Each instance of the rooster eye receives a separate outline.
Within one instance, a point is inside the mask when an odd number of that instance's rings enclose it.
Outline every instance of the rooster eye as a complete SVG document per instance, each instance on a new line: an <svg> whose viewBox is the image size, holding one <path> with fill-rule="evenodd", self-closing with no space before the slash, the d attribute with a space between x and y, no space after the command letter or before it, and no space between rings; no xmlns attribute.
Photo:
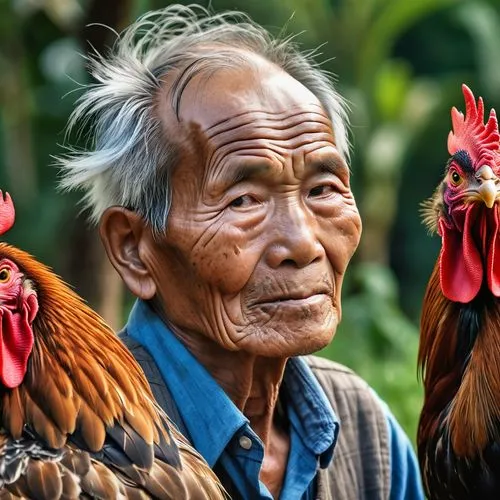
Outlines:
<svg viewBox="0 0 500 500"><path fill-rule="evenodd" d="M455 186L457 186L461 183L462 179L462 178L459 173L455 170L453 170L450 175L451 183Z"/></svg>
<svg viewBox="0 0 500 500"><path fill-rule="evenodd" d="M10 277L10 272L9 270L4 268L5 269L0 270L0 283L4 283L8 281Z"/></svg>

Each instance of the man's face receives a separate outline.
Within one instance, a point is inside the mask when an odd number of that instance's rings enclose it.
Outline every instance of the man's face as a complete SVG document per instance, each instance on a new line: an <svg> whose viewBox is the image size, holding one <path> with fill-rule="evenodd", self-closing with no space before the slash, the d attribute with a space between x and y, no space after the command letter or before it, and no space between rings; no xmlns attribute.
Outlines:
<svg viewBox="0 0 500 500"><path fill-rule="evenodd" d="M330 121L316 97L293 78L266 62L256 59L251 67L217 72L209 78L198 77L189 84L181 97L180 118L189 145L172 177L173 199L165 236L155 249L152 267L160 301L168 321L181 330L206 336L225 348L274 357L284 357L317 351L331 341L341 316L340 294L344 273L359 240L361 229L360 218L350 189L348 167L337 151ZM160 107L166 112L170 100Z"/></svg>

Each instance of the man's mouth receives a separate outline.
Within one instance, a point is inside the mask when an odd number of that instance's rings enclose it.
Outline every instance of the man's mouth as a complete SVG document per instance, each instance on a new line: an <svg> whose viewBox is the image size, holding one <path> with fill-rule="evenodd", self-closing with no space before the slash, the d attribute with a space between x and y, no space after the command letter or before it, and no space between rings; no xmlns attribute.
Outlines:
<svg viewBox="0 0 500 500"><path fill-rule="evenodd" d="M267 297L263 297L251 304L251 308L266 306L294 306L298 307L316 305L331 299L331 292L326 290L320 290L322 291L289 293L285 294L275 295Z"/></svg>
<svg viewBox="0 0 500 500"><path fill-rule="evenodd" d="M327 294L315 294L307 297L297 299L291 298L280 299L276 301L266 302L261 304L267 306L274 305L288 307L298 307L311 306L319 304L330 298Z"/></svg>

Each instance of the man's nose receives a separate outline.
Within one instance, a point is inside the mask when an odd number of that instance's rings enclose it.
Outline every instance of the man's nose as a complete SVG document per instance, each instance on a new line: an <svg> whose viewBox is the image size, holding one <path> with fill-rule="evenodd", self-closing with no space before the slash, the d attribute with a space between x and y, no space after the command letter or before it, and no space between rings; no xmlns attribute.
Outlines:
<svg viewBox="0 0 500 500"><path fill-rule="evenodd" d="M305 207L301 207L299 203L292 203L273 217L273 226L268 233L270 237L268 241L267 261L271 268L277 268L283 265L293 265L299 268L305 267L316 260L321 258L324 254L324 249L317 236L317 228L316 221L313 215L309 213Z"/></svg>

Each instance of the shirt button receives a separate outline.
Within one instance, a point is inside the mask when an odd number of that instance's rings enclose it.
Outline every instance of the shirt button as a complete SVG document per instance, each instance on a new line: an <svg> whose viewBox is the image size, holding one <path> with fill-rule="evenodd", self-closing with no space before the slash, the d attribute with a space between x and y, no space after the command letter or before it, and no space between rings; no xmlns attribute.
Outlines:
<svg viewBox="0 0 500 500"><path fill-rule="evenodd" d="M252 446L252 441L249 437L245 436L241 436L239 439L239 443L242 448L246 450L250 450Z"/></svg>

